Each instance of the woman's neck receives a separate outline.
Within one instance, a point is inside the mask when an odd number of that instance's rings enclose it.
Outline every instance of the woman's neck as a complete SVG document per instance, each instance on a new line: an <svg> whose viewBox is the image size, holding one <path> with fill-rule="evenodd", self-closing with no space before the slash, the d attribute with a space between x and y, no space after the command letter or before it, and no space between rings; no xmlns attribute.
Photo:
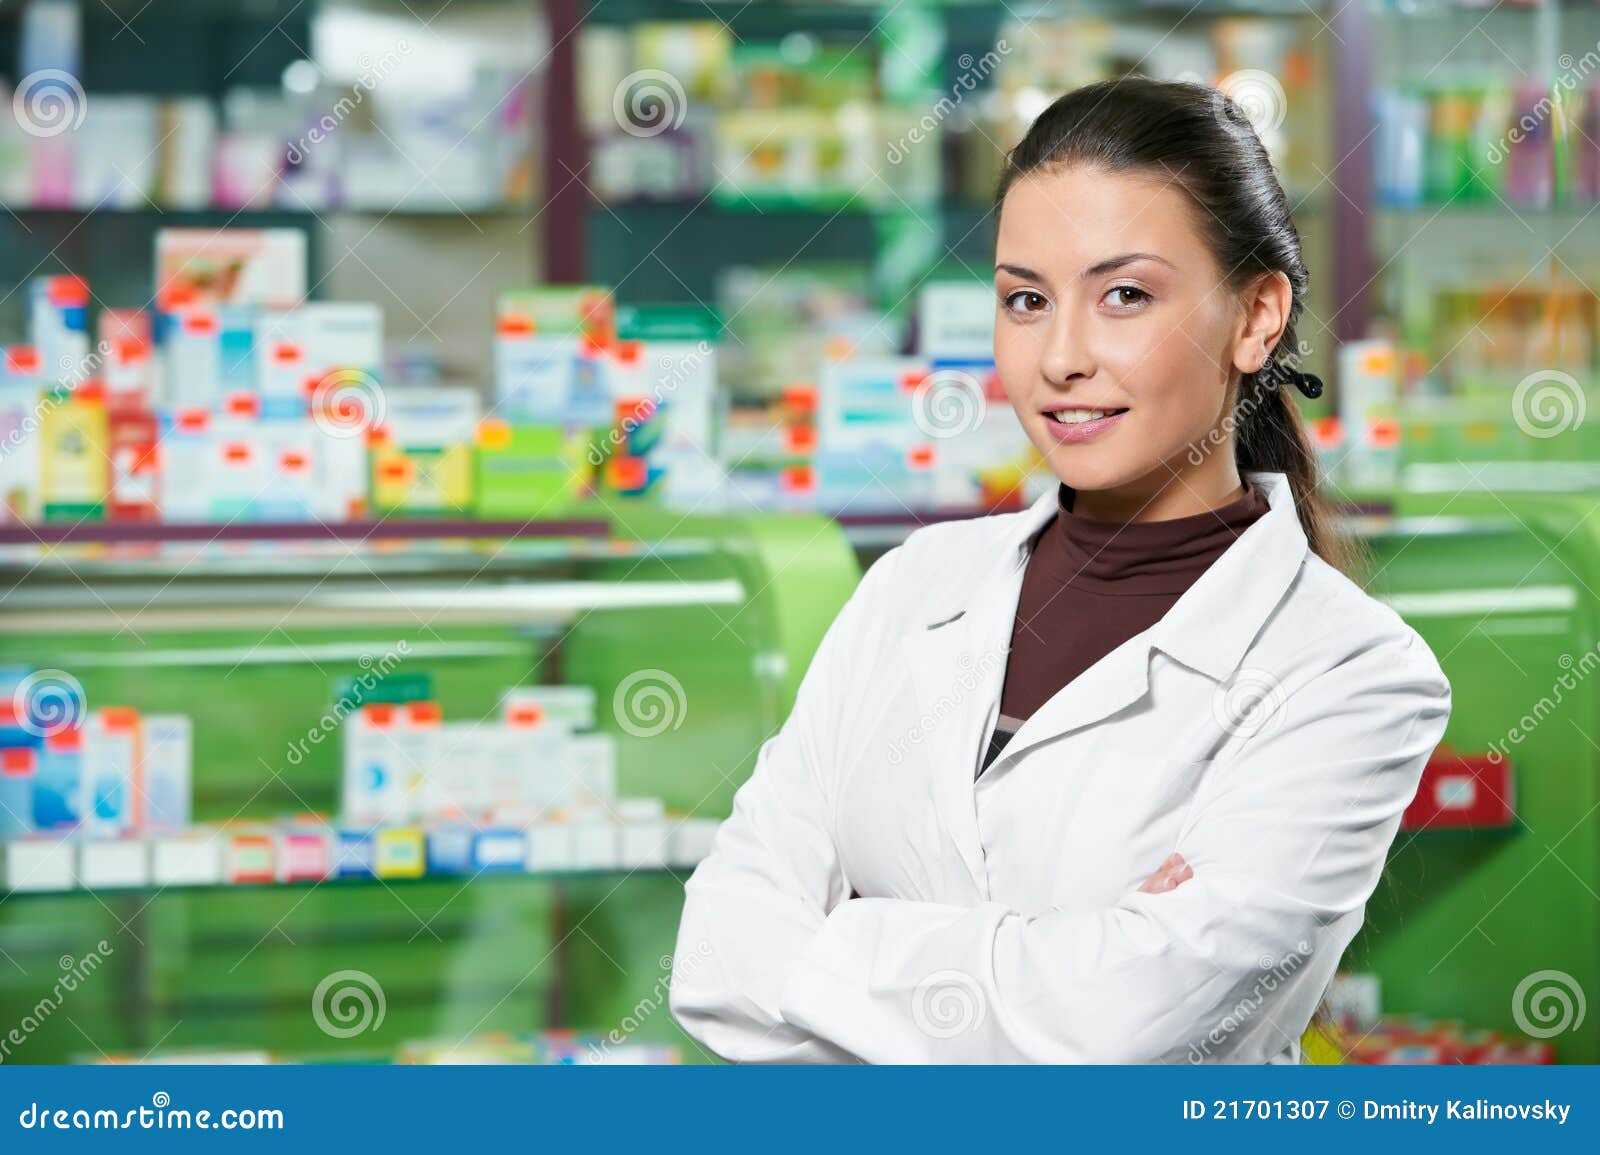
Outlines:
<svg viewBox="0 0 1600 1155"><path fill-rule="evenodd" d="M1199 471L1176 472L1164 465L1134 483L1107 489L1087 490L1073 489L1072 514L1094 520L1124 523L1157 521L1196 515L1228 505L1244 496L1245 487L1236 468L1229 461L1227 469L1212 469L1203 474Z"/></svg>

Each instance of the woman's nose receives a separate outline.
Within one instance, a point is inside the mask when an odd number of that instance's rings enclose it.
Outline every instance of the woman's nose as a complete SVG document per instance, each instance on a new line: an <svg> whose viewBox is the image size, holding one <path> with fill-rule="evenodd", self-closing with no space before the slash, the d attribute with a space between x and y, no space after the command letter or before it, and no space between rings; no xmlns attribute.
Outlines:
<svg viewBox="0 0 1600 1155"><path fill-rule="evenodd" d="M1051 322L1043 337L1044 342L1040 352L1040 375L1052 385L1064 386L1075 380L1092 375L1093 369L1080 327L1058 315Z"/></svg>

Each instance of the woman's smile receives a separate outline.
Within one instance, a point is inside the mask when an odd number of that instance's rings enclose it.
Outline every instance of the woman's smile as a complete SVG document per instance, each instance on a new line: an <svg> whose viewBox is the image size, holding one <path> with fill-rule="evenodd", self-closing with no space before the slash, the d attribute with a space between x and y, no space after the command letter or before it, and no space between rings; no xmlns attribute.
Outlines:
<svg viewBox="0 0 1600 1155"><path fill-rule="evenodd" d="M1083 442L1100 436L1114 429L1128 411L1127 407L1090 408L1069 406L1044 410L1045 427L1049 435L1061 442L1070 443Z"/></svg>

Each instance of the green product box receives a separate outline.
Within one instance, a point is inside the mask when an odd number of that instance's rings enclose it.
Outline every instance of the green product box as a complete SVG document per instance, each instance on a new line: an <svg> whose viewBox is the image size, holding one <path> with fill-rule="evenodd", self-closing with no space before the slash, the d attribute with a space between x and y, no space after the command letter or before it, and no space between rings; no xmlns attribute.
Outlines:
<svg viewBox="0 0 1600 1155"><path fill-rule="evenodd" d="M579 427L548 425L513 425L486 421L478 432L475 487L479 518L520 518L553 515L584 494L591 481L598 461L603 460L607 450L605 432Z"/></svg>

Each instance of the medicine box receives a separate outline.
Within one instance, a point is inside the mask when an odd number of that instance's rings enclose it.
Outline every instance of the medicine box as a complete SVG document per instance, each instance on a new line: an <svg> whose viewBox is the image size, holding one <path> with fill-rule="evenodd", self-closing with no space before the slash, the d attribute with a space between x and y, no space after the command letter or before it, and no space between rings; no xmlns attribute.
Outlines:
<svg viewBox="0 0 1600 1155"><path fill-rule="evenodd" d="M592 483L595 464L589 459L604 439L603 432L585 427L515 424L496 418L481 421L476 434L474 490L476 515L485 518L511 518L553 515L566 504L582 495Z"/></svg>
<svg viewBox="0 0 1600 1155"><path fill-rule="evenodd" d="M40 752L37 746L0 747L0 839L16 838L33 833L35 829L34 817L36 782Z"/></svg>
<svg viewBox="0 0 1600 1155"><path fill-rule="evenodd" d="M494 350L496 414L513 422L595 425L604 423L609 417L611 396L606 369L606 352L616 340L615 306L610 291L598 286L532 288L505 292L497 299Z"/></svg>
<svg viewBox="0 0 1600 1155"><path fill-rule="evenodd" d="M200 828L173 834L157 836L151 839L152 863L152 880L156 886L214 886L224 879L224 853L225 835L215 829Z"/></svg>
<svg viewBox="0 0 1600 1155"><path fill-rule="evenodd" d="M156 278L158 303L250 304L285 309L299 305L306 295L306 234L300 229L160 229L156 239Z"/></svg>
<svg viewBox="0 0 1600 1155"><path fill-rule="evenodd" d="M992 285L974 281L970 282L932 282L924 284L919 291L917 313L917 352L922 357L934 360L987 360L993 357L997 299Z"/></svg>
<svg viewBox="0 0 1600 1155"><path fill-rule="evenodd" d="M526 837L524 831L504 829L479 830L469 825L458 823L441 823L427 827L427 868L429 873L472 875L488 872L521 872L524 868L527 854Z"/></svg>
<svg viewBox="0 0 1600 1155"><path fill-rule="evenodd" d="M368 830L339 829L333 848L334 858L330 873L334 878L370 878L375 876L375 856L374 833Z"/></svg>
<svg viewBox="0 0 1600 1155"><path fill-rule="evenodd" d="M140 760L140 720L137 711L126 707L108 707L90 712L83 728L83 767L89 808L84 824L85 832L92 837L111 837L137 828L142 817L143 803L138 776Z"/></svg>
<svg viewBox="0 0 1600 1155"><path fill-rule="evenodd" d="M0 880L5 890L15 893L30 893L63 891L72 889L75 877L74 842L58 835L41 835L0 842Z"/></svg>
<svg viewBox="0 0 1600 1155"><path fill-rule="evenodd" d="M270 883L276 880L275 861L275 841L271 831L259 830L255 831L229 831L224 836L224 878L227 883L240 885Z"/></svg>
<svg viewBox="0 0 1600 1155"><path fill-rule="evenodd" d="M423 876L426 869L425 836L421 827L385 827L374 833L374 874L380 878L415 878Z"/></svg>
<svg viewBox="0 0 1600 1155"><path fill-rule="evenodd" d="M142 740L144 811L142 829L154 831L168 831L186 828L191 820L193 735L191 719L185 715L143 715L143 733Z"/></svg>
<svg viewBox="0 0 1600 1155"><path fill-rule="evenodd" d="M563 872L575 869L576 857L575 829L568 823L554 820L545 820L531 824L526 830L526 869L530 872Z"/></svg>
<svg viewBox="0 0 1600 1155"><path fill-rule="evenodd" d="M619 825L607 816L595 815L576 819L571 822L573 845L573 868L577 870L616 870L621 863L621 840Z"/></svg>
<svg viewBox="0 0 1600 1155"><path fill-rule="evenodd" d="M665 868L669 864L671 833L661 800L656 798L626 798L618 800L615 811L619 822L619 864L624 870Z"/></svg>
<svg viewBox="0 0 1600 1155"><path fill-rule="evenodd" d="M77 881L79 886L93 890L147 886L152 878L151 845L140 837L112 839L87 839L78 844Z"/></svg>
<svg viewBox="0 0 1600 1155"><path fill-rule="evenodd" d="M716 833L720 826L720 819L686 817L675 820L672 825L672 836L669 852L670 865L686 867L694 866L710 854Z"/></svg>
<svg viewBox="0 0 1600 1155"><path fill-rule="evenodd" d="M578 684L546 686L517 686L504 691L501 701L501 716L508 725L532 728L547 722L565 726L575 731L593 730L596 720L596 692L592 686Z"/></svg>
<svg viewBox="0 0 1600 1155"><path fill-rule="evenodd" d="M67 274L32 278L28 287L28 318L30 343L38 352L42 382L47 386L62 384L76 388L90 376L87 312L90 299L89 285L85 279Z"/></svg>
<svg viewBox="0 0 1600 1155"><path fill-rule="evenodd" d="M103 515L110 487L110 446L109 417L102 393L92 388L69 394L58 386L39 407L39 492L45 518L97 518Z"/></svg>
<svg viewBox="0 0 1600 1155"><path fill-rule="evenodd" d="M427 703L394 704L372 703L347 716L341 725L343 756L341 816L345 822L359 827L411 820L421 814L429 741L422 731L438 723L436 709L418 710L418 706L433 706Z"/></svg>
<svg viewBox="0 0 1600 1155"><path fill-rule="evenodd" d="M297 825L277 830L276 852L277 877L280 882L320 881L333 874L333 833L325 829Z"/></svg>

